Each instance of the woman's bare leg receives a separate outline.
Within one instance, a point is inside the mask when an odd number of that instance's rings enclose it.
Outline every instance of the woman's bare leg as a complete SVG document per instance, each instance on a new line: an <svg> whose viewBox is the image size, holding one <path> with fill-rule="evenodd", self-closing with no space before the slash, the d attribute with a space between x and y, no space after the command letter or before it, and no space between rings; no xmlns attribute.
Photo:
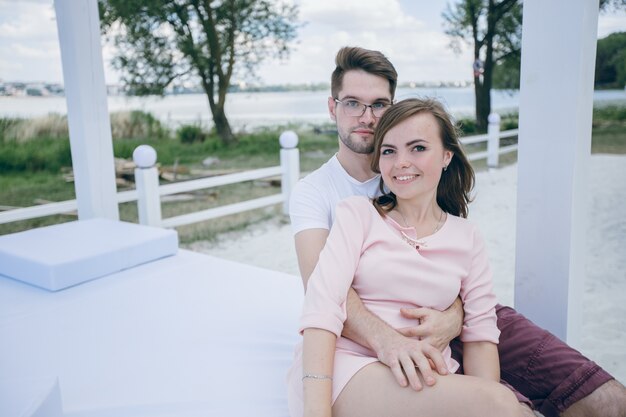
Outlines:
<svg viewBox="0 0 626 417"><path fill-rule="evenodd" d="M519 404L511 391L497 383L479 378L462 375L454 375L438 376L436 384L430 388L423 384L425 388L418 392L413 389L399 386L388 367L377 361L365 367L356 374L345 387L333 406L333 417L384 417L442 417L446 416L485 417L522 416Z"/></svg>

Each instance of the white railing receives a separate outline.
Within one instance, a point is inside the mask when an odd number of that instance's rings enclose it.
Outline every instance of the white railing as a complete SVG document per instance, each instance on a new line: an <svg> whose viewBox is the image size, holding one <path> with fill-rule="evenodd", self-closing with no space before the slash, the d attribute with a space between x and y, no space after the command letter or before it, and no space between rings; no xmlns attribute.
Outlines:
<svg viewBox="0 0 626 417"><path fill-rule="evenodd" d="M152 226L169 227L175 227L194 223L277 204L283 203L283 213L288 214L288 205L291 192L300 175L299 162L298 137L293 131L286 131L281 134L279 139L281 146L279 166L264 168L216 177L193 180L160 186L158 180L158 171L155 166L156 160L156 151L147 145L141 145L133 152L133 159L136 164L135 175L139 223ZM281 193L177 216L163 219L161 213L161 196L169 195L210 188L264 178L281 175Z"/></svg>
<svg viewBox="0 0 626 417"><path fill-rule="evenodd" d="M243 172L164 185L158 184L158 172L154 165L156 161L156 153L153 148L146 145L139 146L132 155L137 167L135 171L136 189L117 193L117 203L138 201L139 224L167 227L175 227L185 225L282 203L284 214L288 213L289 196L300 175L299 162L298 137L294 132L288 131L282 133L279 139L281 145L279 166L257 169ZM179 193L211 188L219 186L266 178L274 176L281 176L281 193L168 218L162 219L160 197ZM492 113L489 117L488 133L464 138L460 141L466 145L487 142L487 150L468 154L468 159L472 161L486 158L488 167L498 167L499 155L517 150L517 144L500 147L500 139L518 135L518 129L500 132L500 116ZM78 209L76 199L31 207L8 210L0 213L0 224L74 212Z"/></svg>
<svg viewBox="0 0 626 417"><path fill-rule="evenodd" d="M475 152L467 155L470 161L482 159L487 159L487 166L491 168L496 168L499 164L499 155L516 151L519 148L517 144L500 147L500 139L517 136L519 131L517 129L500 132L500 125L501 119L498 113L493 113L489 115L488 133L464 138L460 141L465 145L487 142L487 150L479 152Z"/></svg>

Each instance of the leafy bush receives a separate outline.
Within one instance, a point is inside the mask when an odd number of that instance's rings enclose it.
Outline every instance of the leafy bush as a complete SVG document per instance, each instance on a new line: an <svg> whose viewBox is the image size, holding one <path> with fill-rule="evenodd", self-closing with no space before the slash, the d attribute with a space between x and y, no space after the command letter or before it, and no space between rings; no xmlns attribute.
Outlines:
<svg viewBox="0 0 626 417"><path fill-rule="evenodd" d="M0 136L3 141L14 140L21 143L34 139L50 139L69 138L67 119L68 117L52 113L46 116L29 119L0 119Z"/></svg>
<svg viewBox="0 0 626 417"><path fill-rule="evenodd" d="M475 134L477 134L477 127L476 122L474 119L470 118L465 118L457 120L457 125L460 130L464 136Z"/></svg>
<svg viewBox="0 0 626 417"><path fill-rule="evenodd" d="M134 111L116 112L111 114L111 129L113 139L126 139L131 138L147 140L151 140L169 137L169 130L163 126L159 120L154 117L151 113L136 110Z"/></svg>
<svg viewBox="0 0 626 417"><path fill-rule="evenodd" d="M42 139L35 141L20 142L14 139L12 140L6 140L0 143L0 172L34 172L39 171L58 172L62 167L71 166L71 153L69 140L47 139Z"/></svg>
<svg viewBox="0 0 626 417"><path fill-rule="evenodd" d="M594 107L593 118L594 124L601 123L613 122L626 123L626 106L609 105L609 106Z"/></svg>
<svg viewBox="0 0 626 417"><path fill-rule="evenodd" d="M0 142L3 142L14 136L14 131L15 127L19 124L21 119L4 118L0 118Z"/></svg>
<svg viewBox="0 0 626 417"><path fill-rule="evenodd" d="M183 125L177 129L176 134L181 143L186 144L201 143L205 141L208 135L200 126L194 125Z"/></svg>

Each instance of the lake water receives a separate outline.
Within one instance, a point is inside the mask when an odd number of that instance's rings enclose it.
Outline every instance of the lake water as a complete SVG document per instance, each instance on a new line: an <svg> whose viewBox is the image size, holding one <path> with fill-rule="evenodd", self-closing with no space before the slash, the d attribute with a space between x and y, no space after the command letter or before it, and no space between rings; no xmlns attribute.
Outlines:
<svg viewBox="0 0 626 417"><path fill-rule="evenodd" d="M233 127L239 129L270 125L294 123L307 123L314 124L330 122L327 111L327 102L328 92L323 91L315 92L296 92L232 93L227 97L226 112ZM141 110L150 112L162 121L173 127L186 123L201 123L205 125L210 123L211 117L206 96L202 94L189 94L163 97L134 97L110 96L108 100L110 112L129 110ZM67 114L65 97L0 97L0 117L35 117L52 113ZM420 96L436 97L442 101L455 116L474 115L474 94L473 87L461 88L401 88L397 90L396 99ZM492 90L492 108L496 111L504 111L517 108L519 103L518 91ZM605 90L595 92L594 98L595 102L610 101L626 101L626 90Z"/></svg>

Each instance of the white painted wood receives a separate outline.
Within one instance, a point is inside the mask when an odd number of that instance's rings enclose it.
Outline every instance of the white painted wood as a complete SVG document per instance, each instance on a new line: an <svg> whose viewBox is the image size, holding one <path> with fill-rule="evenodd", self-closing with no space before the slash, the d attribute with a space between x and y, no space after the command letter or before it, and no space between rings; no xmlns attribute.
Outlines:
<svg viewBox="0 0 626 417"><path fill-rule="evenodd" d="M586 190L587 186L586 169L589 165L598 8L598 0L575 1L567 0L528 0L524 2L519 128L517 225L515 305L518 310L536 323L574 346L579 343L581 289L584 275L586 216L587 211Z"/></svg>
<svg viewBox="0 0 626 417"><path fill-rule="evenodd" d="M518 144L511 144L513 145L503 146L505 147L500 147L499 152L500 155L508 153L517 151L518 149Z"/></svg>
<svg viewBox="0 0 626 417"><path fill-rule="evenodd" d="M480 135L476 135L465 137L460 139L460 142L465 145L466 145L485 142L489 139L487 134L482 134Z"/></svg>
<svg viewBox="0 0 626 417"><path fill-rule="evenodd" d="M77 210L78 204L76 200L68 200L66 201L58 202L35 206L10 210L0 213L0 224L43 217L51 215L69 213Z"/></svg>
<svg viewBox="0 0 626 417"><path fill-rule="evenodd" d="M513 130L509 130L502 132L500 132L500 136L499 134L500 139L510 137L517 136L519 133L519 129L511 129Z"/></svg>
<svg viewBox="0 0 626 417"><path fill-rule="evenodd" d="M493 113L489 115L487 149L488 147L487 166L490 168L497 168L499 161L500 135L500 123L501 119L498 113Z"/></svg>
<svg viewBox="0 0 626 417"><path fill-rule="evenodd" d="M489 154L487 150L473 153L467 155L467 157L469 161L473 161L487 158Z"/></svg>
<svg viewBox="0 0 626 417"><path fill-rule="evenodd" d="M138 218L140 224L158 227L161 226L162 217L161 210L161 203L159 195L159 177L158 170L155 166L148 168L136 168L134 172L137 192L138 196Z"/></svg>
<svg viewBox="0 0 626 417"><path fill-rule="evenodd" d="M279 166L263 168L232 174L222 175L213 177L187 181L171 184L162 185L159 189L160 196L192 191L200 189L210 188L225 185L247 181L281 175L283 169Z"/></svg>
<svg viewBox="0 0 626 417"><path fill-rule="evenodd" d="M112 142L101 47L100 29L97 0L54 0L63 68L65 93L67 102L69 131L79 219L101 217L115 220L119 219L118 205L115 197L116 189Z"/></svg>
<svg viewBox="0 0 626 417"><path fill-rule="evenodd" d="M118 203L124 203L138 200L138 194L137 190L127 190L129 191L124 191L117 193L116 198Z"/></svg>
<svg viewBox="0 0 626 417"><path fill-rule="evenodd" d="M163 219L161 225L168 228L180 226L194 223L212 219L228 215L265 207L283 202L283 193L255 199L223 206L213 208L184 215Z"/></svg>
<svg viewBox="0 0 626 417"><path fill-rule="evenodd" d="M280 157L281 165L283 169L281 181L281 185L283 197L283 214L288 215L289 213L289 202L292 191L299 179L300 175L300 169L299 148L294 148L286 149L284 148L280 150Z"/></svg>

